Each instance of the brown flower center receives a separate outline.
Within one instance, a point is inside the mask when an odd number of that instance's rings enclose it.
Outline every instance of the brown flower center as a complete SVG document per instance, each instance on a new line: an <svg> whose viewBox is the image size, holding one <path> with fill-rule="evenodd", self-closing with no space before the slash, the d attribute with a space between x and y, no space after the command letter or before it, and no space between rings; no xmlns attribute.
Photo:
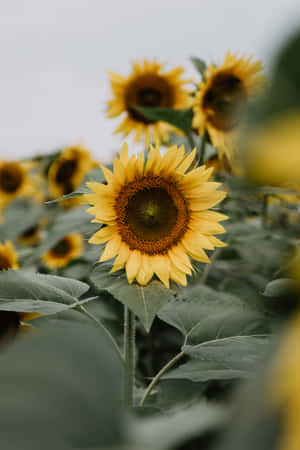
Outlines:
<svg viewBox="0 0 300 450"><path fill-rule="evenodd" d="M229 131L237 126L241 119L241 117L244 112L247 99L246 91L240 79L228 72L223 72L216 75L211 86L204 95L202 104L210 123L219 130L225 131Z"/></svg>
<svg viewBox="0 0 300 450"><path fill-rule="evenodd" d="M7 163L0 168L0 190L8 194L12 194L18 191L19 188L21 187L24 180L24 173L21 167L16 163Z"/></svg>
<svg viewBox="0 0 300 450"><path fill-rule="evenodd" d="M5 270L7 270L12 267L12 265L9 259L6 255L2 254L0 254L0 271Z"/></svg>
<svg viewBox="0 0 300 450"><path fill-rule="evenodd" d="M67 255L70 251L72 247L71 244L70 240L66 237L64 237L51 249L51 253L56 257L63 257Z"/></svg>
<svg viewBox="0 0 300 450"><path fill-rule="evenodd" d="M11 339L15 337L18 331L20 325L20 321L19 316L17 312L9 311L0 311L0 344L8 340L6 339Z"/></svg>
<svg viewBox="0 0 300 450"><path fill-rule="evenodd" d="M123 241L127 243L131 250L139 250L143 253L151 255L167 253L170 248L178 243L186 232L189 219L188 209L185 200L175 184L158 177L144 177L123 186L115 204L118 228Z"/></svg>
<svg viewBox="0 0 300 450"><path fill-rule="evenodd" d="M79 158L75 157L73 159L63 160L60 164L58 168L55 176L55 180L57 184L62 185L63 190L63 194L66 195L74 191L74 186L72 182L72 178L78 168L78 159Z"/></svg>
<svg viewBox="0 0 300 450"><path fill-rule="evenodd" d="M138 77L130 83L125 94L125 102L129 113L132 119L147 124L155 123L156 121L148 119L142 114L136 111L133 106L147 107L152 108L156 107L171 108L174 106L174 92L173 88L164 77L152 74L145 74Z"/></svg>

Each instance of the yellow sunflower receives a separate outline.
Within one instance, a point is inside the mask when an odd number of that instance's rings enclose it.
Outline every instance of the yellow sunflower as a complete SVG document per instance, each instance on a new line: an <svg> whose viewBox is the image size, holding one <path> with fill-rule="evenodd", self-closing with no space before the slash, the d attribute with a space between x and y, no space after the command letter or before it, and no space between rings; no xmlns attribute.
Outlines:
<svg viewBox="0 0 300 450"><path fill-rule="evenodd" d="M30 163L14 161L6 161L2 160L0 163L0 211L7 206L10 202L18 197L29 197L39 201L43 201L44 197L43 193L39 185L41 179L37 176L33 176L30 172L32 168L32 164Z"/></svg>
<svg viewBox="0 0 300 450"><path fill-rule="evenodd" d="M57 244L45 253L42 257L43 262L48 268L53 269L60 268L65 266L72 260L79 257L83 251L83 239L81 234L77 233L70 233L62 238Z"/></svg>
<svg viewBox="0 0 300 450"><path fill-rule="evenodd" d="M19 243L25 246L33 246L39 244L41 240L41 234L42 226L41 222L39 222L25 230L22 234L19 235L18 239Z"/></svg>
<svg viewBox="0 0 300 450"><path fill-rule="evenodd" d="M300 111L293 111L293 112L269 121L262 126L246 139L245 158L246 166L249 177L259 184L287 187L288 188L292 187L297 190L299 189L300 179L300 153L299 149L300 135Z"/></svg>
<svg viewBox="0 0 300 450"><path fill-rule="evenodd" d="M145 140L147 148L151 137L157 146L168 137L168 132L173 128L163 122L150 120L140 113L133 109L133 106L148 107L158 107L172 109L182 109L186 108L191 104L188 91L182 86L192 80L185 80L181 77L184 71L183 67L177 67L168 72L163 71L164 64L160 64L155 60L152 62L146 60L142 63L132 63L132 74L127 78L115 73L110 73L110 77L111 87L114 98L108 102L108 117L116 117L125 112L125 117L114 133L123 133L124 138L133 132L135 141L139 141L142 136Z"/></svg>
<svg viewBox="0 0 300 450"><path fill-rule="evenodd" d="M299 425L300 409L300 388L299 384L300 374L299 342L300 338L300 315L299 311L293 320L282 340L278 353L273 364L271 373L272 377L269 386L269 393L273 408L275 407L283 421L282 428L278 450L299 450L300 446L300 429Z"/></svg>
<svg viewBox="0 0 300 450"><path fill-rule="evenodd" d="M81 183L87 173L98 165L92 158L90 152L82 146L79 145L71 147L65 148L61 153L59 157L54 161L50 167L48 175L49 185L49 191L52 198L59 198L74 191ZM78 198L73 199L69 199L62 202L63 206L68 207L76 205L80 202Z"/></svg>
<svg viewBox="0 0 300 450"><path fill-rule="evenodd" d="M198 89L194 98L193 111L194 111L193 126L202 136L206 130L212 143L218 150L221 159L225 152L230 161L233 152L232 149L236 140L245 108L250 99L257 94L258 90L265 84L265 77L262 73L263 67L261 61L255 62L251 61L252 58L238 57L228 52L222 66L218 68L211 64L205 72L204 81L198 85Z"/></svg>
<svg viewBox="0 0 300 450"><path fill-rule="evenodd" d="M146 285L155 274L168 288L170 279L182 285L187 285L186 274L191 275L193 269L189 256L198 261L206 263L210 261L204 250L211 250L224 244L213 235L226 232L218 222L227 218L222 214L208 209L220 202L227 195L222 191L217 190L220 184L208 181L213 169L207 169L204 165L186 173L193 162L196 150L186 155L183 147L172 146L162 157L158 148L150 147L148 160L144 161L144 153L128 158L128 146L124 144L119 158L114 159L114 172L101 166L108 184L94 183L86 183L93 193L83 195L83 201L93 206L86 211L96 216L94 220L105 225L93 235L89 242L93 244L107 243L100 260L101 262L116 257L112 271L121 270L125 264L128 282L132 283L135 278L139 284Z"/></svg>

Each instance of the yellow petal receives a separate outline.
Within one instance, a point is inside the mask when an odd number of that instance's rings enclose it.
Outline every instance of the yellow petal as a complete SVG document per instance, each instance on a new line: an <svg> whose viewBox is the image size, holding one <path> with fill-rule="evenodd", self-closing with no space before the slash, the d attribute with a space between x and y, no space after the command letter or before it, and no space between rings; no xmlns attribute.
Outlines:
<svg viewBox="0 0 300 450"><path fill-rule="evenodd" d="M110 226L104 226L99 230L90 238L88 242L91 244L95 244L98 245L104 243L108 240L112 238L116 232L116 228L114 228Z"/></svg>
<svg viewBox="0 0 300 450"><path fill-rule="evenodd" d="M153 270L151 264L151 257L145 254L141 254L141 265L136 277L138 283L142 285L147 285L152 278L153 276Z"/></svg>
<svg viewBox="0 0 300 450"><path fill-rule="evenodd" d="M170 265L170 261L168 257L168 256L159 255L155 255L151 257L151 264L153 268L154 272L167 288L169 288L169 283Z"/></svg>
<svg viewBox="0 0 300 450"><path fill-rule="evenodd" d="M134 251L130 251L130 252L126 265L126 273L129 284L131 284L136 276L140 268L141 262L141 254L139 251L135 250Z"/></svg>
<svg viewBox="0 0 300 450"><path fill-rule="evenodd" d="M187 284L186 274L181 271L175 266L171 263L170 274L170 278L178 284L182 286L186 286Z"/></svg>
<svg viewBox="0 0 300 450"><path fill-rule="evenodd" d="M197 248L194 243L193 240L184 238L182 241L182 243L184 247L190 256L194 259L198 261L206 263L210 263L210 261L208 257L201 246Z"/></svg>
<svg viewBox="0 0 300 450"><path fill-rule="evenodd" d="M148 159L146 165L144 173L147 175L150 173L152 174L156 174L156 171L159 166L161 158L160 153L158 149L152 146L150 146L150 150Z"/></svg>
<svg viewBox="0 0 300 450"><path fill-rule="evenodd" d="M113 165L114 170L114 174L115 178L120 185L124 184L125 180L125 169L122 162L117 158L114 158Z"/></svg>
<svg viewBox="0 0 300 450"><path fill-rule="evenodd" d="M123 268L124 265L127 261L129 256L130 250L128 246L123 242L122 242L119 249L119 252L114 262L113 269L112 267L111 272L114 272L119 270Z"/></svg>
<svg viewBox="0 0 300 450"><path fill-rule="evenodd" d="M177 172L183 175L189 168L193 162L196 154L196 148L194 148L186 157L182 162L177 168L176 172Z"/></svg>
<svg viewBox="0 0 300 450"><path fill-rule="evenodd" d="M120 156L120 160L124 166L125 168L128 162L128 144L126 143L125 142L122 146Z"/></svg>
<svg viewBox="0 0 300 450"><path fill-rule="evenodd" d="M116 256L119 250L121 243L121 239L119 235L115 235L106 245L105 249L99 260L101 262L107 261L107 260L111 259Z"/></svg>
<svg viewBox="0 0 300 450"><path fill-rule="evenodd" d="M142 152L140 152L137 159L136 166L136 174L141 177L142 175L143 177L144 167L144 156Z"/></svg>

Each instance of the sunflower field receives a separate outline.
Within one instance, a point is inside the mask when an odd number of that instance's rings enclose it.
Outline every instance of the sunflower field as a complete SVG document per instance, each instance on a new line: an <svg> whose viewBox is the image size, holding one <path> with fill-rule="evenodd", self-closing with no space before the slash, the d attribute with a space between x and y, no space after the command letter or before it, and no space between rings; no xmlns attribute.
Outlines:
<svg viewBox="0 0 300 450"><path fill-rule="evenodd" d="M190 58L198 75L188 79L182 66L167 68L157 60L135 61L128 74L108 73L111 95L106 104L107 115L116 122L116 133L120 135L119 153L112 155L110 164L102 165L85 146L77 144L25 160L12 160L1 155L0 166L0 441L5 449L65 449L74 448L127 450L300 450L300 316L298 303L300 287L300 38L298 33L282 45L271 73L267 75L263 63L249 55L227 52L219 65L196 57ZM129 144L132 138L141 149L135 153Z"/></svg>

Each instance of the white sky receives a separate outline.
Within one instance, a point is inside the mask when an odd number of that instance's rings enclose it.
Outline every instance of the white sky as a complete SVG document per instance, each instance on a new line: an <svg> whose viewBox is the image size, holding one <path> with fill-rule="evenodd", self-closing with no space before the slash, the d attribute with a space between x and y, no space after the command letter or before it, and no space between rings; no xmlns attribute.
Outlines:
<svg viewBox="0 0 300 450"><path fill-rule="evenodd" d="M184 65L190 74L194 74L188 56L198 56L211 61L221 62L227 50L249 53L269 63L273 50L300 22L300 0L198 0L111 0L107 2L99 0L0 0L0 158L28 156L38 152L49 152L66 145L82 142L90 148L97 157L108 161L112 152L120 150L121 136L111 136L119 121L105 118L105 102L109 97L109 85L106 69L127 75L130 69L129 62L144 57L168 61L168 68L178 64Z"/></svg>

